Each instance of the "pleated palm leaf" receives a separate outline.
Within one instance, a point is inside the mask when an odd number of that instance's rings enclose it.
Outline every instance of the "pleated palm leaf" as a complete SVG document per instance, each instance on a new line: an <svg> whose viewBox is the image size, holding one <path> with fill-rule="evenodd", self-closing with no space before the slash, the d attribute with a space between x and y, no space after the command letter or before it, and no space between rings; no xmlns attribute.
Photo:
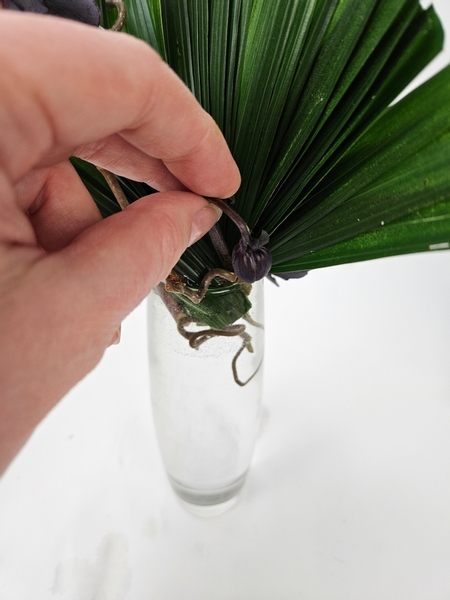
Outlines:
<svg viewBox="0 0 450 600"><path fill-rule="evenodd" d="M444 36L440 21L432 7L424 11L417 0L125 0L127 15L124 30L152 45L180 76L221 128L241 171L242 185L231 206L244 220L256 239L265 231L270 238L266 245L273 257L271 273L282 275L361 260L450 247L450 68L445 69L396 104L394 100L442 48ZM211 240L207 236L186 251L175 268L193 287L198 286L205 274L224 265ZM120 210L106 183L94 167L76 159L76 166L104 216ZM152 191L147 185L118 178L130 203ZM236 226L225 215L219 224L230 253L240 238ZM107 28L116 17L102 0L100 4L103 24Z"/></svg>

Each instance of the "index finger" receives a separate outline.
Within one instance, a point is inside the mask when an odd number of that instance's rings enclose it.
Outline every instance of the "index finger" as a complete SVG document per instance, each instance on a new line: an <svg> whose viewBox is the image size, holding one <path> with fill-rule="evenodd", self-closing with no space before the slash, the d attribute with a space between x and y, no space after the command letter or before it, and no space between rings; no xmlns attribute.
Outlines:
<svg viewBox="0 0 450 600"><path fill-rule="evenodd" d="M0 159L13 181L17 181L31 168L67 156L80 146L104 139L116 133L149 157L161 159L178 180L191 190L201 195L227 197L235 193L240 183L239 172L223 137L215 122L200 106L188 89L152 48L131 36L98 30L81 24L47 16L0 12L0 52L2 56L2 69L0 73L0 95L3 101L0 116ZM127 153L122 160L133 160Z"/></svg>

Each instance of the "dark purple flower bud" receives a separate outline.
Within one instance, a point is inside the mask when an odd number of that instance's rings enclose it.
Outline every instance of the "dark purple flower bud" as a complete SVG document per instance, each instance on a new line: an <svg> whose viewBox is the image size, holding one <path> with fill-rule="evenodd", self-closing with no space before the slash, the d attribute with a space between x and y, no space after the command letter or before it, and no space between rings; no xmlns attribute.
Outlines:
<svg viewBox="0 0 450 600"><path fill-rule="evenodd" d="M8 9L52 15L75 20L98 27L100 23L100 12L95 0L0 0L0 4L3 8Z"/></svg>
<svg viewBox="0 0 450 600"><path fill-rule="evenodd" d="M242 236L240 240L233 249L232 256L232 261L234 273L243 281L250 284L255 282L265 277L270 271L272 264L272 256L269 250L264 245L269 239L266 232L262 232L261 236L257 239L250 236Z"/></svg>

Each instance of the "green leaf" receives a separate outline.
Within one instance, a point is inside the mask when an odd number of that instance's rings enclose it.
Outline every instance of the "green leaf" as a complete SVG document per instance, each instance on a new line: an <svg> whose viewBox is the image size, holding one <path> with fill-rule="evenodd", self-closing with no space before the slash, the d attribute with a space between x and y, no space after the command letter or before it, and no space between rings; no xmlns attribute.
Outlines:
<svg viewBox="0 0 450 600"><path fill-rule="evenodd" d="M227 94L227 73L229 53L228 43L229 30L234 25L233 21L229 27L229 22L232 0L223 0L223 2L212 4L211 9L210 62L204 61L209 68L209 72L207 72L205 77L210 85L210 91L211 91L209 112L213 115L222 132L225 128L226 116L226 102L224 101ZM235 64L229 66L232 71ZM233 79L230 84L233 86Z"/></svg>
<svg viewBox="0 0 450 600"><path fill-rule="evenodd" d="M171 294L179 304L183 306L189 316L198 323L206 325L214 329L223 329L234 323L248 313L252 305L248 297L249 293L248 286L236 285L232 286L228 286L222 290L209 291L199 304L194 304L185 296L178 294Z"/></svg>
<svg viewBox="0 0 450 600"><path fill-rule="evenodd" d="M159 42L151 15L149 4L146 0L129 0L126 4L127 15L123 31L146 42L162 54L163 54L163 47Z"/></svg>
<svg viewBox="0 0 450 600"><path fill-rule="evenodd" d="M167 53L166 49L164 31L162 13L161 0L148 0L149 6L152 22L154 29L157 42L157 48L162 58L167 62Z"/></svg>
<svg viewBox="0 0 450 600"><path fill-rule="evenodd" d="M91 164L78 158L72 157L71 161L77 172L96 203L103 217L105 218L121 210L110 189L100 172Z"/></svg>
<svg viewBox="0 0 450 600"><path fill-rule="evenodd" d="M330 99L329 105L303 149L298 149L298 156L292 163L290 171L277 193L282 199L274 198L270 207L262 218L263 228L272 233L308 196L327 171L337 163L349 144L356 140L398 94L436 54L442 46L442 29L433 11L423 12L415 2L407 2L396 19L396 13L391 14L389 19L383 3L378 4L385 30L384 37L377 33L378 45L367 62L365 46L368 42L364 36L353 60L365 60L363 67L356 78L353 61L350 65L350 72L346 69L342 74L343 81ZM406 60L397 66L395 79L389 78L389 85L386 85L387 70L391 69L392 54L399 54L403 57L412 54L414 61ZM304 187L319 173L309 188ZM369 36L368 40L374 43L373 36ZM330 115L325 119L327 111ZM373 16L377 17L378 11Z"/></svg>
<svg viewBox="0 0 450 600"><path fill-rule="evenodd" d="M366 232L389 223L402 216L450 197L450 188L448 174L450 158L450 132L426 147L426 151L417 153L402 165L402 171L397 166L389 170L381 177L333 211L328 218L320 220L305 230L300 240L294 243L296 256L301 256L352 237L362 232ZM293 255L293 246L287 242L278 252L273 251L275 264Z"/></svg>
<svg viewBox="0 0 450 600"><path fill-rule="evenodd" d="M290 271L425 249L448 242L448 200L450 196L450 74L449 68L389 109L393 101L443 47L443 30L434 9L423 10L418 0L125 0L129 15L125 30L152 44L179 75L221 127L242 173L242 185L234 200L233 208L242 215L255 235L268 230L275 272ZM222 266L209 238L204 238L185 251L175 269L197 285L208 270ZM76 166L104 214L117 210L117 204L98 174L80 163ZM147 186L119 178L120 183L130 201L153 191ZM237 228L224 217L220 224L230 251L237 240Z"/></svg>
<svg viewBox="0 0 450 600"><path fill-rule="evenodd" d="M197 56L192 53L195 48L196 32L194 23L194 31L190 19L190 12L189 8L191 0L158 0L161 7L162 26L164 33L164 39L167 61L191 90L194 95L199 99L200 82L195 77L194 59L197 60Z"/></svg>
<svg viewBox="0 0 450 600"><path fill-rule="evenodd" d="M450 199L420 210L408 216L346 241L309 254L292 261L278 265L274 268L274 272L286 272L307 269L311 269L379 258L401 254L430 251L445 250L450 248Z"/></svg>
<svg viewBox="0 0 450 600"><path fill-rule="evenodd" d="M343 0L338 5L332 20L327 30L302 94L295 115L290 122L290 128L283 142L280 150L274 158L275 170L264 188L260 204L263 208L283 180L297 163L304 147L330 102L333 102L332 94L342 75L345 71L346 66L362 35L376 4L376 0ZM274 229L271 222L268 229Z"/></svg>
<svg viewBox="0 0 450 600"><path fill-rule="evenodd" d="M450 67L447 68L387 111L348 151L325 182L323 189L309 200L309 207L305 205L302 218L294 221L279 237L275 236L272 243L275 264L294 258L355 236L378 226L382 221L387 223L421 207L437 202L450 195L449 165L450 161Z"/></svg>
<svg viewBox="0 0 450 600"><path fill-rule="evenodd" d="M300 72L299 63L304 60L303 49L312 50L306 43L314 12L315 0L286 0L282 3L269 3L263 0L255 0L252 10L237 91L238 97L238 110L236 122L235 141L232 150L241 171L243 184L236 198L238 211L248 223L251 219L261 181L265 175L265 169L283 112L286 100L290 94L294 76ZM322 18L329 18L330 9Z"/></svg>

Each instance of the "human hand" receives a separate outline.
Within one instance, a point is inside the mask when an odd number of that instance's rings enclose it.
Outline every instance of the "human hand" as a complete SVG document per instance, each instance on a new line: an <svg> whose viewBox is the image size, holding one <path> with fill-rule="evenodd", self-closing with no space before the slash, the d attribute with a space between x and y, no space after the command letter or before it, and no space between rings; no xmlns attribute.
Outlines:
<svg viewBox="0 0 450 600"><path fill-rule="evenodd" d="M236 192L240 182L239 173L219 129L197 103L188 90L150 47L126 35L103 31L61 19L0 11L0 208L0 473L4 470L42 418L68 390L97 364L106 348L111 344L123 318L167 275L187 246L206 232L218 220L217 210L199 195L226 198ZM67 159L75 154L115 173L148 183L162 192L139 200L121 212L103 221L93 201Z"/></svg>

